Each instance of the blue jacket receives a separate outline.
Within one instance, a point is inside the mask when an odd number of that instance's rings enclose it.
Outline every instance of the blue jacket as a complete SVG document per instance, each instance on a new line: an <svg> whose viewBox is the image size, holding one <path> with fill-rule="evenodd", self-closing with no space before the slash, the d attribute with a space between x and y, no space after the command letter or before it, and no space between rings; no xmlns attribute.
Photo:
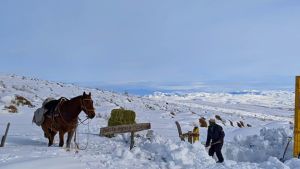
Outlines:
<svg viewBox="0 0 300 169"><path fill-rule="evenodd" d="M222 127L221 126L217 124L213 124L208 127L208 131L207 136L206 146L210 146L208 145L215 143L219 141L221 143L225 142L224 141L225 134Z"/></svg>

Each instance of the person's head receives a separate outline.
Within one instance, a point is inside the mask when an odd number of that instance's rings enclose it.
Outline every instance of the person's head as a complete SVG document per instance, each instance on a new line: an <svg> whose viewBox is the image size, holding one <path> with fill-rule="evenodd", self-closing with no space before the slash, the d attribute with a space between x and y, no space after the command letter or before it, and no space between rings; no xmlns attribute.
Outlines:
<svg viewBox="0 0 300 169"><path fill-rule="evenodd" d="M209 121L209 125L211 126L215 124L216 123L215 119L211 118Z"/></svg>

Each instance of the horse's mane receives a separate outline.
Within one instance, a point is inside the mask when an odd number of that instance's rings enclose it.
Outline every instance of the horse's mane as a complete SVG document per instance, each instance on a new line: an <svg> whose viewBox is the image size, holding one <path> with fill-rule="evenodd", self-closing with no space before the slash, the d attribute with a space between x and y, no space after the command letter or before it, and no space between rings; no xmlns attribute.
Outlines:
<svg viewBox="0 0 300 169"><path fill-rule="evenodd" d="M66 98L67 97L62 97L59 99L57 100L63 100L69 102L67 101L72 101L78 99L79 99L84 96L80 95L75 97L74 97L70 99Z"/></svg>
<svg viewBox="0 0 300 169"><path fill-rule="evenodd" d="M82 97L83 97L83 95L79 95L79 96L74 97L69 100L72 100L78 99Z"/></svg>

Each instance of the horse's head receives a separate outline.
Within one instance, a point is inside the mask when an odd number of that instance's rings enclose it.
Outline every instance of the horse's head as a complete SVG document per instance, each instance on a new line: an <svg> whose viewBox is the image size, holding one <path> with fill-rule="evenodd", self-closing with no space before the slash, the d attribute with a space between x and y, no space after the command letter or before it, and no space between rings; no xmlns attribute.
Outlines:
<svg viewBox="0 0 300 169"><path fill-rule="evenodd" d="M88 118L92 118L91 119L95 117L95 110L93 105L93 101L91 97L91 93L87 94L84 92L82 96L81 103L81 107L83 111L87 114Z"/></svg>

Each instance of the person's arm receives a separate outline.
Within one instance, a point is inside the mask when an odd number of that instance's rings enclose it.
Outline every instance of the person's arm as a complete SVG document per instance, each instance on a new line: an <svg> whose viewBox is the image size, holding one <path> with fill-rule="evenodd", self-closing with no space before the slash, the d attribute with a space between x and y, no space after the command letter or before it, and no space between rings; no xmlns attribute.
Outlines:
<svg viewBox="0 0 300 169"><path fill-rule="evenodd" d="M206 146L207 148L210 144L211 140L211 135L210 128L208 128L207 133L207 137Z"/></svg>
<svg viewBox="0 0 300 169"><path fill-rule="evenodd" d="M221 126L220 135L220 140L223 144L225 135L223 128Z"/></svg>

